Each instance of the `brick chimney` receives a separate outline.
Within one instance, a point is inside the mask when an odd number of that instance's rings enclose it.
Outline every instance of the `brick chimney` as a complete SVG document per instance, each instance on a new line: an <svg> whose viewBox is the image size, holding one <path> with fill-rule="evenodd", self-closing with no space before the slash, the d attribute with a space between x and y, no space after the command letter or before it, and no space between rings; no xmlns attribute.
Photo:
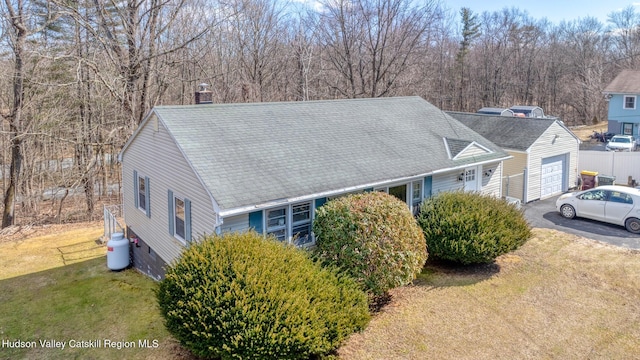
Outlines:
<svg viewBox="0 0 640 360"><path fill-rule="evenodd" d="M209 84L203 83L202 83L198 85L198 91L195 92L195 103L198 104L211 104L213 103L212 98L212 93L209 89L208 91Z"/></svg>

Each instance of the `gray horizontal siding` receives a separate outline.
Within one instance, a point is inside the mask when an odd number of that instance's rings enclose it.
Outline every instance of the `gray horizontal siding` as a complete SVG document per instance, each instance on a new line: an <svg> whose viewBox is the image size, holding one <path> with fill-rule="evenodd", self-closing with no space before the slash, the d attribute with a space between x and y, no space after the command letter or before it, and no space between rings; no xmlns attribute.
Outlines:
<svg viewBox="0 0 640 360"><path fill-rule="evenodd" d="M462 181L458 181L458 175L464 170L458 170L460 171L453 172L434 175L432 181L432 195L436 195L441 192L447 191L462 190L464 185Z"/></svg>
<svg viewBox="0 0 640 360"><path fill-rule="evenodd" d="M483 166L481 174L482 178L482 193L485 194L497 197L501 197L501 191L502 163L498 164L487 164ZM490 176L484 176L484 174L490 172Z"/></svg>
<svg viewBox="0 0 640 360"><path fill-rule="evenodd" d="M249 230L249 218L248 214L243 214L235 216L228 217L223 219L223 224L221 227L221 232L225 233L226 232L244 232Z"/></svg>
<svg viewBox="0 0 640 360"><path fill-rule="evenodd" d="M184 246L180 241L169 234L168 213L168 200L167 193L170 189L178 196L182 196L191 199L192 233L195 240L201 235L214 232L216 215L213 209L212 201L202 185L161 123L154 131L155 123L154 119L149 119L126 150L122 157L124 215L126 224L156 252L160 257L168 263L179 256ZM134 170L150 179L150 202L151 218L146 217L145 213L135 207L134 202L133 174Z"/></svg>

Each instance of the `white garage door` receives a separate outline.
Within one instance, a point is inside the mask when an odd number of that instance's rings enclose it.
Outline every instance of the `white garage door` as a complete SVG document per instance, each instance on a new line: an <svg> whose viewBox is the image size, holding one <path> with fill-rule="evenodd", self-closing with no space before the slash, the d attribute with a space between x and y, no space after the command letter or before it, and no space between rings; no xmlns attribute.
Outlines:
<svg viewBox="0 0 640 360"><path fill-rule="evenodd" d="M561 193L563 190L564 176L564 155L544 159L542 160L541 177L541 192L540 199Z"/></svg>

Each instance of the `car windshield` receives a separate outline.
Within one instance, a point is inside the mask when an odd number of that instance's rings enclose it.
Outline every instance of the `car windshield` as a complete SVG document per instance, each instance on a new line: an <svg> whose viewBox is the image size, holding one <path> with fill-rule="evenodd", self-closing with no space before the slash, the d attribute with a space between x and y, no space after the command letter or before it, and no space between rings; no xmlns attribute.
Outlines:
<svg viewBox="0 0 640 360"><path fill-rule="evenodd" d="M621 138L613 137L611 140L611 142L624 143L629 143L632 141L628 138Z"/></svg>

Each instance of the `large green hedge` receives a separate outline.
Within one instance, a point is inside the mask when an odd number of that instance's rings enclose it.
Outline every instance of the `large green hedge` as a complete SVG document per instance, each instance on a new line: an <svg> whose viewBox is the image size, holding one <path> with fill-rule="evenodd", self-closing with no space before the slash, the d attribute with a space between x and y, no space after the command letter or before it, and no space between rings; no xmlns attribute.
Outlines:
<svg viewBox="0 0 640 360"><path fill-rule="evenodd" d="M165 279L159 283L157 298L168 329L191 353L204 358L305 359L311 356L325 354L337 348L348 335L365 327L369 319L367 296L354 281L334 270L324 268L312 261L304 251L264 238L254 232L209 237L185 250L179 259L168 268Z"/></svg>
<svg viewBox="0 0 640 360"><path fill-rule="evenodd" d="M444 192L423 202L418 219L420 225L424 232L429 252L433 258L447 260L464 264L478 264L492 262L498 256L516 249L529 239L531 235L530 227L526 221L521 210L501 199L476 193L462 192Z"/></svg>
<svg viewBox="0 0 640 360"><path fill-rule="evenodd" d="M407 205L393 196L379 192L373 192L346 196L332 200L317 210L313 228L316 238L315 256L324 263L334 265L357 280L370 295L375 297L385 294L389 289L410 283L422 269L427 257L426 245L423 235Z"/></svg>

